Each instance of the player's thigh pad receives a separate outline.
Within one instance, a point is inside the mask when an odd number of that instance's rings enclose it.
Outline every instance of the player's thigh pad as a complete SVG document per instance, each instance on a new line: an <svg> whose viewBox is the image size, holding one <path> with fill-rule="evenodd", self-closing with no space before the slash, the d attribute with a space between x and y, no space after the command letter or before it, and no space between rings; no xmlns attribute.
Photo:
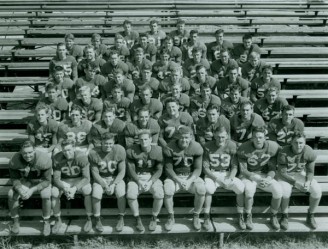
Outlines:
<svg viewBox="0 0 328 249"><path fill-rule="evenodd" d="M172 179L168 178L164 181L164 194L168 196L172 196L174 195L177 190L178 192L177 186L175 185L179 185L175 183Z"/></svg>
<svg viewBox="0 0 328 249"><path fill-rule="evenodd" d="M193 193L199 195L205 195L206 193L205 185L204 180L199 177L197 177L187 190L188 192Z"/></svg>
<svg viewBox="0 0 328 249"><path fill-rule="evenodd" d="M150 193L152 193L154 199L163 199L164 197L164 190L162 181L159 179L157 179L152 185L150 189Z"/></svg>
<svg viewBox="0 0 328 249"><path fill-rule="evenodd" d="M283 193L282 192L281 184L280 184L275 180L273 179L271 182L271 184L263 188L258 185L257 187L262 190L266 192L268 192L272 193L272 197L275 199L283 198L282 197Z"/></svg>
<svg viewBox="0 0 328 249"><path fill-rule="evenodd" d="M98 183L94 182L92 188L92 197L100 200L102 199L103 193L104 191L102 186Z"/></svg>
<svg viewBox="0 0 328 249"><path fill-rule="evenodd" d="M249 179L244 178L243 177L241 181L244 183L245 189L245 196L249 198L252 197L254 197L256 191L257 183L254 181L249 180Z"/></svg>
<svg viewBox="0 0 328 249"><path fill-rule="evenodd" d="M245 185L244 184L239 178L235 177L234 176L233 183L232 185L227 187L228 190L231 190L238 195L244 193L245 189Z"/></svg>
<svg viewBox="0 0 328 249"><path fill-rule="evenodd" d="M81 195L86 196L91 195L92 191L92 188L90 183L89 183L85 185L77 192L79 192L83 194Z"/></svg>
<svg viewBox="0 0 328 249"><path fill-rule="evenodd" d="M205 177L204 181L205 183L206 194L212 195L214 194L216 190L219 185L218 183L213 181L211 178Z"/></svg>
<svg viewBox="0 0 328 249"><path fill-rule="evenodd" d="M117 198L121 198L125 196L126 194L126 185L124 181L125 180L120 180L122 181L118 182L115 188L115 194Z"/></svg>
<svg viewBox="0 0 328 249"><path fill-rule="evenodd" d="M310 188L309 191L311 197L316 199L321 198L322 194L322 191L320 186L316 180L314 178L311 182ZM300 182L305 183L306 179L306 176L299 174L297 175L295 175L295 179Z"/></svg>
<svg viewBox="0 0 328 249"><path fill-rule="evenodd" d="M282 198L286 199L290 198L292 191L293 186L289 183L280 179L279 178L278 182L281 186L282 190Z"/></svg>
<svg viewBox="0 0 328 249"><path fill-rule="evenodd" d="M50 183L49 186L41 190L40 193L41 199L50 199L52 195L52 187Z"/></svg>
<svg viewBox="0 0 328 249"><path fill-rule="evenodd" d="M137 198L139 194L139 188L138 184L134 181L129 181L127 185L127 199L133 199L131 200L137 199Z"/></svg>
<svg viewBox="0 0 328 249"><path fill-rule="evenodd" d="M59 188L55 186L52 186L51 191L51 196L54 198L60 198L61 194L62 196L63 191L59 190Z"/></svg>

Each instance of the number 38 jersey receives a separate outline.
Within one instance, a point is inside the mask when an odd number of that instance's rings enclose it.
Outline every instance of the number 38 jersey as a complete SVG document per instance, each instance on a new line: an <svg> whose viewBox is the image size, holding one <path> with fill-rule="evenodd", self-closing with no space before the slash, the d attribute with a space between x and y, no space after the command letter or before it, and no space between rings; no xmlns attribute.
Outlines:
<svg viewBox="0 0 328 249"><path fill-rule="evenodd" d="M276 142L270 141L265 141L262 149L256 149L254 146L252 141L247 141L238 148L237 153L239 163L243 162L247 163L247 170L250 172L261 173L266 173L270 171L276 171L277 159L277 155L279 146Z"/></svg>
<svg viewBox="0 0 328 249"><path fill-rule="evenodd" d="M96 167L99 171L99 175L102 177L116 176L118 173L118 165L121 161L125 161L126 157L126 153L124 148L121 145L115 144L110 152L103 152L101 148L101 147L94 148L94 149L90 151L89 156L88 156L91 167Z"/></svg>
<svg viewBox="0 0 328 249"><path fill-rule="evenodd" d="M228 171L232 169L232 167L237 167L237 165L235 161L235 157L237 148L236 144L232 141L228 140L224 146L220 148L217 146L215 141L211 141L206 143L204 147L204 153L203 166L208 168L213 171Z"/></svg>
<svg viewBox="0 0 328 249"><path fill-rule="evenodd" d="M173 141L168 144L168 146L170 150L166 150L164 155L167 161L167 163L171 163L173 165L173 169L176 174L187 174L185 175L192 173L194 169L194 160L198 157L202 157L203 153L203 149L199 143L194 141L191 141L189 145L186 149L181 149L178 145L178 141Z"/></svg>
<svg viewBox="0 0 328 249"><path fill-rule="evenodd" d="M67 120L62 123L59 127L58 132L58 138L65 138L63 139L69 138L75 140L76 144L76 146L83 146L88 144L87 136L91 130L92 124L91 122L87 120L83 120L81 121L81 125L77 127L73 125L71 121Z"/></svg>

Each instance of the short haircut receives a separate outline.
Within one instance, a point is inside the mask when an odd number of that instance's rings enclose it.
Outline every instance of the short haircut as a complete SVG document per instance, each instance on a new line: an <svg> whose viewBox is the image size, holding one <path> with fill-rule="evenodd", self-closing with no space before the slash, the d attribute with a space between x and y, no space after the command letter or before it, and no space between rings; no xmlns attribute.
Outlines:
<svg viewBox="0 0 328 249"><path fill-rule="evenodd" d="M146 71L152 71L152 66L149 64L147 64L142 67L142 71L148 70Z"/></svg>
<svg viewBox="0 0 328 249"><path fill-rule="evenodd" d="M69 33L67 35L66 33L64 40L65 38L65 41L69 39L71 40L75 40L75 38L73 34Z"/></svg>
<svg viewBox="0 0 328 249"><path fill-rule="evenodd" d="M103 117L106 113L110 112L114 114L115 116L116 114L116 105L112 105L114 106L108 106L107 108L107 106L103 109L102 114Z"/></svg>
<svg viewBox="0 0 328 249"><path fill-rule="evenodd" d="M226 128L224 127L226 126L221 125L217 127L216 126L214 133L219 133L226 132L228 135L228 132Z"/></svg>
<svg viewBox="0 0 328 249"><path fill-rule="evenodd" d="M306 141L306 137L304 133L299 130L296 130L292 136L292 140L300 138L304 138Z"/></svg>
<svg viewBox="0 0 328 249"><path fill-rule="evenodd" d="M140 129L138 132L138 137L140 137L142 135L147 134L149 137L150 139L152 136L151 131L148 129Z"/></svg>
<svg viewBox="0 0 328 249"><path fill-rule="evenodd" d="M230 57L230 52L227 48L223 48L220 50L220 54L227 52Z"/></svg>
<svg viewBox="0 0 328 249"><path fill-rule="evenodd" d="M262 71L263 72L266 70L271 70L269 71L273 72L273 67L269 64L267 64L263 66Z"/></svg>
<svg viewBox="0 0 328 249"><path fill-rule="evenodd" d="M114 84L112 88L112 92L117 89L120 89L123 93L123 89L121 85L119 84Z"/></svg>
<svg viewBox="0 0 328 249"><path fill-rule="evenodd" d="M155 24L159 24L158 20L157 20L154 19L150 21L150 25Z"/></svg>
<svg viewBox="0 0 328 249"><path fill-rule="evenodd" d="M220 112L220 108L218 105L214 104L211 104L207 107L207 111L213 110L217 110L217 112Z"/></svg>
<svg viewBox="0 0 328 249"><path fill-rule="evenodd" d="M41 103L37 105L34 111L36 113L37 113L42 110L45 110L46 113L49 114L51 109L50 110L50 106L44 103Z"/></svg>
<svg viewBox="0 0 328 249"><path fill-rule="evenodd" d="M66 49L66 45L62 42L58 42L60 43L57 43L57 49L62 46L65 46Z"/></svg>
<svg viewBox="0 0 328 249"><path fill-rule="evenodd" d="M204 65L200 64L198 64L195 68L196 71L198 71L202 69L206 69L205 70L207 73L206 67Z"/></svg>
<svg viewBox="0 0 328 249"><path fill-rule="evenodd" d="M240 85L236 84L233 84L229 86L229 89L230 93L237 91L240 93L242 92L242 89Z"/></svg>
<svg viewBox="0 0 328 249"><path fill-rule="evenodd" d="M270 86L266 89L265 94L266 94L270 93L274 91L275 91L278 95L280 91L278 87L274 85L270 84L272 85L268 85Z"/></svg>
<svg viewBox="0 0 328 249"><path fill-rule="evenodd" d="M91 37L91 40L101 39L101 36L99 34L95 33L93 33Z"/></svg>
<svg viewBox="0 0 328 249"><path fill-rule="evenodd" d="M287 105L282 108L282 113L285 112L289 111L293 111L294 112L295 111L295 107L291 105Z"/></svg>
<svg viewBox="0 0 328 249"><path fill-rule="evenodd" d="M180 105L178 101L177 99L176 101L176 99L172 97L167 97L169 98L165 99L165 106L167 106L169 102L170 103L175 103L179 106Z"/></svg>
<svg viewBox="0 0 328 249"><path fill-rule="evenodd" d="M91 49L95 50L94 46L91 44L89 44L84 47L84 51L88 51L86 50Z"/></svg>
<svg viewBox="0 0 328 249"><path fill-rule="evenodd" d="M266 134L267 132L267 130L265 126L260 126L262 127L257 127L253 128L253 131L252 129L253 136L255 135L253 134L260 133Z"/></svg>
<svg viewBox="0 0 328 249"><path fill-rule="evenodd" d="M250 34L245 34L242 38L243 42L245 40L252 39L252 35Z"/></svg>
<svg viewBox="0 0 328 249"><path fill-rule="evenodd" d="M224 30L223 29L220 29L216 30L214 34L216 35L220 34L224 34Z"/></svg>
<svg viewBox="0 0 328 249"><path fill-rule="evenodd" d="M142 93L146 91L149 91L152 95L153 91L152 88L148 85L146 85L146 86L139 90L141 94Z"/></svg>
<svg viewBox="0 0 328 249"><path fill-rule="evenodd" d="M122 35L118 34L116 34L115 37L115 41L119 40L120 39L124 40L124 37Z"/></svg>
<svg viewBox="0 0 328 249"><path fill-rule="evenodd" d="M260 54L258 52L254 51L250 53L249 58L258 58L259 59L260 58Z"/></svg>
<svg viewBox="0 0 328 249"><path fill-rule="evenodd" d="M132 22L130 20L126 19L125 21L124 19L123 25L127 25L128 24L132 25Z"/></svg>
<svg viewBox="0 0 328 249"><path fill-rule="evenodd" d="M253 103L249 100L245 100L247 101L243 101L240 106L240 109L244 108L245 106L250 105L252 109L253 107Z"/></svg>
<svg viewBox="0 0 328 249"><path fill-rule="evenodd" d="M35 144L31 141L29 140L27 140L23 142L20 148L22 150L25 148L32 147L34 149L35 148Z"/></svg>
<svg viewBox="0 0 328 249"><path fill-rule="evenodd" d="M58 72L62 72L65 71L64 67L59 65L58 65L56 67L55 65L54 72L54 73Z"/></svg>
<svg viewBox="0 0 328 249"><path fill-rule="evenodd" d="M190 127L186 126L180 126L178 130L177 131L178 135L180 135L180 136L185 134L189 134L192 135L193 133L192 129Z"/></svg>
<svg viewBox="0 0 328 249"><path fill-rule="evenodd" d="M194 54L199 52L202 53L202 48L198 46L197 46L192 49L192 53Z"/></svg>
<svg viewBox="0 0 328 249"><path fill-rule="evenodd" d="M200 90L207 89L211 89L211 85L210 87L209 83L205 82L206 83L200 84Z"/></svg>
<svg viewBox="0 0 328 249"><path fill-rule="evenodd" d="M239 68L238 66L232 66L229 68L229 72L235 70L237 70L238 72Z"/></svg>
<svg viewBox="0 0 328 249"><path fill-rule="evenodd" d="M61 143L61 146L64 147L68 145L73 145L71 146L75 147L75 140L74 140L70 138L68 138L64 139Z"/></svg>
<svg viewBox="0 0 328 249"><path fill-rule="evenodd" d="M141 47L139 47L135 49L134 52L135 54L139 53L143 53L144 55L144 49Z"/></svg>
<svg viewBox="0 0 328 249"><path fill-rule="evenodd" d="M115 140L115 136L117 135L109 132L106 132L102 134L101 137L101 141L112 140L116 141Z"/></svg>
<svg viewBox="0 0 328 249"><path fill-rule="evenodd" d="M94 70L98 68L98 66L94 61L90 61L92 62L83 63L82 66L83 69L92 70Z"/></svg>
<svg viewBox="0 0 328 249"><path fill-rule="evenodd" d="M171 68L170 72L171 70L171 73L179 72L181 75L181 67L177 66L176 65L175 67Z"/></svg>
<svg viewBox="0 0 328 249"><path fill-rule="evenodd" d="M53 89L55 89L57 92L58 88L58 85L51 83L47 84L45 87L45 91L47 92Z"/></svg>
<svg viewBox="0 0 328 249"><path fill-rule="evenodd" d="M149 116L150 115L150 111L147 107L143 107L139 109L138 109L137 113L139 117L140 113L144 112L148 112Z"/></svg>
<svg viewBox="0 0 328 249"><path fill-rule="evenodd" d="M185 21L184 20L179 18L177 21L176 25L181 24L185 24Z"/></svg>
<svg viewBox="0 0 328 249"><path fill-rule="evenodd" d="M191 30L190 32L190 36L194 35L192 34L197 34L197 36L199 32L197 31L199 30Z"/></svg>
<svg viewBox="0 0 328 249"><path fill-rule="evenodd" d="M145 33L140 33L139 36L139 38L144 37L148 38L148 35Z"/></svg>
<svg viewBox="0 0 328 249"><path fill-rule="evenodd" d="M165 54L169 55L170 57L170 52L167 48L163 47L159 52L159 53L161 56Z"/></svg>
<svg viewBox="0 0 328 249"><path fill-rule="evenodd" d="M85 92L90 92L91 94L91 90L90 87L85 85L85 86L80 87L79 90L80 93Z"/></svg>
<svg viewBox="0 0 328 249"><path fill-rule="evenodd" d="M71 109L71 113L74 111L79 111L81 115L83 112L84 114L84 110L78 105L74 104Z"/></svg>
<svg viewBox="0 0 328 249"><path fill-rule="evenodd" d="M173 37L169 35L165 37L163 41L165 42L163 43L171 41L173 42Z"/></svg>
<svg viewBox="0 0 328 249"><path fill-rule="evenodd" d="M115 75L119 74L124 75L124 73L122 69L121 68L117 68L113 70L113 74Z"/></svg>

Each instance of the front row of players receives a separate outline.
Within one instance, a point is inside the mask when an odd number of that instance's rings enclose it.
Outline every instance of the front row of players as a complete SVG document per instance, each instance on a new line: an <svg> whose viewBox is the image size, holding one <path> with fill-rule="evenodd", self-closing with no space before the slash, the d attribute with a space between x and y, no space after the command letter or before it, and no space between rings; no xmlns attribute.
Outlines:
<svg viewBox="0 0 328 249"><path fill-rule="evenodd" d="M93 227L91 216L95 217L95 229L100 232L104 230L101 220L101 201L104 193L117 196L118 214L117 231L122 231L124 224L124 215L127 201L136 220L136 229L141 232L145 229L139 214L138 195L149 191L153 197L152 217L149 226L149 231L155 231L157 224L157 217L164 203L169 215L165 225L166 230L171 230L175 222L173 197L178 191L183 190L194 194L194 206L193 225L196 230L202 229L199 215L204 205L204 219L203 228L208 231L211 227L210 222L210 212L212 197L218 187L236 192L238 220L241 229L253 229L252 210L254 194L259 189L272 194L270 223L274 229L288 229L288 212L289 200L293 187L300 191L310 193L307 223L313 230L317 227L314 215L321 198L321 188L313 177L316 157L313 150L306 144L304 134L295 132L291 144L280 148L276 142L266 140L266 132L264 128L254 128L252 139L238 146L230 139L225 127L218 127L214 133L214 140L207 143L203 147L193 139L193 132L189 127L181 126L178 131L178 139L171 142L164 148L153 144L150 130L139 130L139 143L126 150L121 145L115 144L115 136L110 133L103 133L100 146L92 149L88 156L76 150L74 140L66 139L61 142L61 151L51 160L47 153L35 149L33 142L26 141L10 162L10 175L14 186L8 193L10 210L13 221L12 232L19 233L19 199L28 200L34 192L40 193L42 200L42 211L44 222L43 235L49 235L51 231L49 220L52 208L56 221L52 229L53 234L59 233L62 222L60 216L60 198L63 193L67 199L73 199L78 192L84 196L84 202L87 218L83 230L88 233ZM280 206L282 213L280 221L276 218ZM166 178L161 177L164 168ZM203 168L204 178L200 177ZM236 177L239 168L240 176Z"/></svg>

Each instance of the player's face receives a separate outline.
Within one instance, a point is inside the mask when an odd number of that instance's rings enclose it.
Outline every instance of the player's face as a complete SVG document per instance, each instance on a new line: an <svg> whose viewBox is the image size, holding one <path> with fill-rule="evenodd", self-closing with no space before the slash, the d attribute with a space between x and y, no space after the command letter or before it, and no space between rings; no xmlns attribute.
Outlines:
<svg viewBox="0 0 328 249"><path fill-rule="evenodd" d="M247 104L247 105L242 106L241 111L240 110L241 115L244 119L249 120L251 116L251 115L253 112L253 110L251 106Z"/></svg>
<svg viewBox="0 0 328 249"><path fill-rule="evenodd" d="M191 35L190 38L192 42L196 42L198 39L198 34L195 33Z"/></svg>
<svg viewBox="0 0 328 249"><path fill-rule="evenodd" d="M64 45L60 46L57 48L57 55L61 58L62 58L66 57L67 49L66 51L66 46Z"/></svg>
<svg viewBox="0 0 328 249"><path fill-rule="evenodd" d="M95 52L93 48L90 48L86 50L85 53L86 59L91 60L93 60L95 57Z"/></svg>
<svg viewBox="0 0 328 249"><path fill-rule="evenodd" d="M224 34L222 33L218 33L220 34L216 34L215 38L216 36L216 40L219 44L220 43L223 41Z"/></svg>
<svg viewBox="0 0 328 249"><path fill-rule="evenodd" d="M137 52L135 55L135 57L136 61L141 62L142 61L144 57L144 53L140 52Z"/></svg>
<svg viewBox="0 0 328 249"><path fill-rule="evenodd" d="M177 97L179 97L182 89L181 90L181 86L177 84L173 85L171 88L172 96Z"/></svg>
<svg viewBox="0 0 328 249"><path fill-rule="evenodd" d="M201 97L206 100L210 99L211 95L211 89L209 88L201 88L200 94L201 92Z"/></svg>
<svg viewBox="0 0 328 249"><path fill-rule="evenodd" d="M33 160L35 156L35 151L33 147L31 145L30 147L26 147L21 149L21 154L23 158L26 162L30 162L33 161Z"/></svg>
<svg viewBox="0 0 328 249"><path fill-rule="evenodd" d="M262 149L264 145L265 139L266 141L265 134L262 132L257 132L253 134L252 140L253 144L256 149Z"/></svg>
<svg viewBox="0 0 328 249"><path fill-rule="evenodd" d="M294 153L298 153L297 154L302 152L306 144L305 139L302 137L298 138L294 138L292 141L291 146L292 144L292 149Z"/></svg>
<svg viewBox="0 0 328 249"><path fill-rule="evenodd" d="M82 116L80 112L81 111L74 110L73 112L72 110L70 117L73 123L79 123L81 120Z"/></svg>
<svg viewBox="0 0 328 249"><path fill-rule="evenodd" d="M181 134L178 141L179 145L182 149L184 149L188 147L192 139L192 138L191 134L187 133L185 134Z"/></svg>
<svg viewBox="0 0 328 249"><path fill-rule="evenodd" d="M123 27L125 31L129 33L132 29L131 25L129 24L125 24Z"/></svg>
<svg viewBox="0 0 328 249"><path fill-rule="evenodd" d="M251 57L249 61L252 66L255 67L257 66L259 62L259 59L256 55L255 57Z"/></svg>
<svg viewBox="0 0 328 249"><path fill-rule="evenodd" d="M147 103L148 104L150 102L152 94L151 96L151 93L149 89L142 91L140 95L141 100L142 98L143 103Z"/></svg>
<svg viewBox="0 0 328 249"><path fill-rule="evenodd" d="M292 110L287 110L288 111L284 111L282 114L282 122L285 124L290 124L294 117L294 111Z"/></svg>
<svg viewBox="0 0 328 249"><path fill-rule="evenodd" d="M201 56L202 56L201 52L194 52L193 55L194 61L198 62L198 64L201 60Z"/></svg>
<svg viewBox="0 0 328 249"><path fill-rule="evenodd" d="M166 107L167 109L167 113L172 116L176 116L179 112L179 105L178 107L177 103L173 102L168 102L170 103L167 103Z"/></svg>
<svg viewBox="0 0 328 249"><path fill-rule="evenodd" d="M219 114L217 110L215 109L211 109L207 111L207 117L210 123L212 124L216 123L219 117Z"/></svg>
<svg viewBox="0 0 328 249"><path fill-rule="evenodd" d="M214 138L216 141L216 145L220 147L225 145L228 138L228 135L226 131L222 132L217 132L214 134Z"/></svg>
<svg viewBox="0 0 328 249"><path fill-rule="evenodd" d="M227 64L229 60L229 53L227 52L224 52L220 53L220 58L223 64Z"/></svg>
<svg viewBox="0 0 328 249"><path fill-rule="evenodd" d="M103 153L104 152L108 152L107 153L111 152L114 145L114 140L112 139L108 139L106 140L102 140L101 144L102 148Z"/></svg>
<svg viewBox="0 0 328 249"><path fill-rule="evenodd" d="M146 47L148 43L148 38L144 36L140 38L140 44L144 47Z"/></svg>
<svg viewBox="0 0 328 249"><path fill-rule="evenodd" d="M64 76L64 71L56 71L54 75L55 81L59 83L63 82Z"/></svg>
<svg viewBox="0 0 328 249"><path fill-rule="evenodd" d="M64 155L67 160L70 160L74 158L75 147L72 145L71 144L64 146L62 149L62 151Z"/></svg>
<svg viewBox="0 0 328 249"><path fill-rule="evenodd" d="M151 138L149 135L150 134L143 134L139 136L139 141L142 148L146 148L150 146L151 146L152 139Z"/></svg>
<svg viewBox="0 0 328 249"><path fill-rule="evenodd" d="M229 78L231 82L235 82L237 80L238 74L238 70L236 69L232 70L230 70L229 73Z"/></svg>
<svg viewBox="0 0 328 249"><path fill-rule="evenodd" d="M248 49L251 47L252 43L252 39L244 39L243 42L245 48Z"/></svg>
<svg viewBox="0 0 328 249"><path fill-rule="evenodd" d="M239 100L241 96L241 93L240 92L236 90L237 91L231 91L230 94L229 93L231 99L233 103L238 103Z"/></svg>
<svg viewBox="0 0 328 249"><path fill-rule="evenodd" d="M206 69L204 68L200 68L202 69L198 70L196 74L199 80L199 81L204 82L205 82L207 74Z"/></svg>
<svg viewBox="0 0 328 249"><path fill-rule="evenodd" d="M165 44L166 48L171 49L173 46L173 42L170 38L169 40L167 40Z"/></svg>
<svg viewBox="0 0 328 249"><path fill-rule="evenodd" d="M123 95L123 91L120 89L117 88L113 90L112 93L114 99L119 100L121 99Z"/></svg>
<svg viewBox="0 0 328 249"><path fill-rule="evenodd" d="M55 101L57 98L59 94L59 92L55 89L51 89L47 91L48 97L51 102Z"/></svg>
<svg viewBox="0 0 328 249"><path fill-rule="evenodd" d="M124 44L123 39L117 39L115 43L116 47L116 48L120 49L123 45Z"/></svg>
<svg viewBox="0 0 328 249"><path fill-rule="evenodd" d="M104 113L102 118L104 122L107 126L111 126L113 123L115 119L115 113L113 112L108 112Z"/></svg>
<svg viewBox="0 0 328 249"><path fill-rule="evenodd" d="M142 79L148 81L150 80L152 72L150 71L152 70L147 70L149 69L145 70L142 70Z"/></svg>
<svg viewBox="0 0 328 249"><path fill-rule="evenodd" d="M177 29L179 32L183 32L185 28L185 24L179 24L177 25Z"/></svg>
<svg viewBox="0 0 328 249"><path fill-rule="evenodd" d="M271 79L272 75L273 75L271 70L269 69L265 69L262 74L262 75L264 79L269 81Z"/></svg>
<svg viewBox="0 0 328 249"><path fill-rule="evenodd" d="M170 56L171 55L164 53L166 54L162 54L161 57L162 62L167 63L169 62Z"/></svg>
<svg viewBox="0 0 328 249"><path fill-rule="evenodd" d="M110 58L110 63L114 66L116 66L117 65L119 61L119 57L118 54L112 54Z"/></svg>
<svg viewBox="0 0 328 249"><path fill-rule="evenodd" d="M94 38L96 39L92 39L92 44L95 48L99 48L99 47L101 43L101 39L99 38Z"/></svg>
<svg viewBox="0 0 328 249"><path fill-rule="evenodd" d="M81 99L84 103L89 103L91 100L91 95L90 91L85 91L80 93Z"/></svg>
<svg viewBox="0 0 328 249"><path fill-rule="evenodd" d="M115 73L114 78L117 84L122 84L124 79L124 76L122 74L118 73L119 74L116 74Z"/></svg>
<svg viewBox="0 0 328 249"><path fill-rule="evenodd" d="M97 71L95 68L91 69L92 68L88 68L84 70L85 73L87 78L90 79L94 79Z"/></svg>
<svg viewBox="0 0 328 249"><path fill-rule="evenodd" d="M141 111L140 113L139 111L138 120L139 124L142 128L146 128L146 126L149 120L150 116L148 111Z"/></svg>
<svg viewBox="0 0 328 249"><path fill-rule="evenodd" d="M150 28L153 33L156 33L158 30L158 24L156 23L154 23L150 25Z"/></svg>
<svg viewBox="0 0 328 249"><path fill-rule="evenodd" d="M65 42L66 47L67 49L71 49L72 48L74 44L74 40L70 39L66 39Z"/></svg>
<svg viewBox="0 0 328 249"><path fill-rule="evenodd" d="M43 109L39 110L36 114L36 117L39 123L45 123L47 121L48 117L48 115L45 109Z"/></svg>
<svg viewBox="0 0 328 249"><path fill-rule="evenodd" d="M266 96L267 96L267 100L269 104L273 104L276 100L278 96L276 91L270 91L272 92L268 92Z"/></svg>
<svg viewBox="0 0 328 249"><path fill-rule="evenodd" d="M176 71L174 72L172 72L171 75L171 81L174 82L174 83L179 81L181 77L181 76L180 72Z"/></svg>

